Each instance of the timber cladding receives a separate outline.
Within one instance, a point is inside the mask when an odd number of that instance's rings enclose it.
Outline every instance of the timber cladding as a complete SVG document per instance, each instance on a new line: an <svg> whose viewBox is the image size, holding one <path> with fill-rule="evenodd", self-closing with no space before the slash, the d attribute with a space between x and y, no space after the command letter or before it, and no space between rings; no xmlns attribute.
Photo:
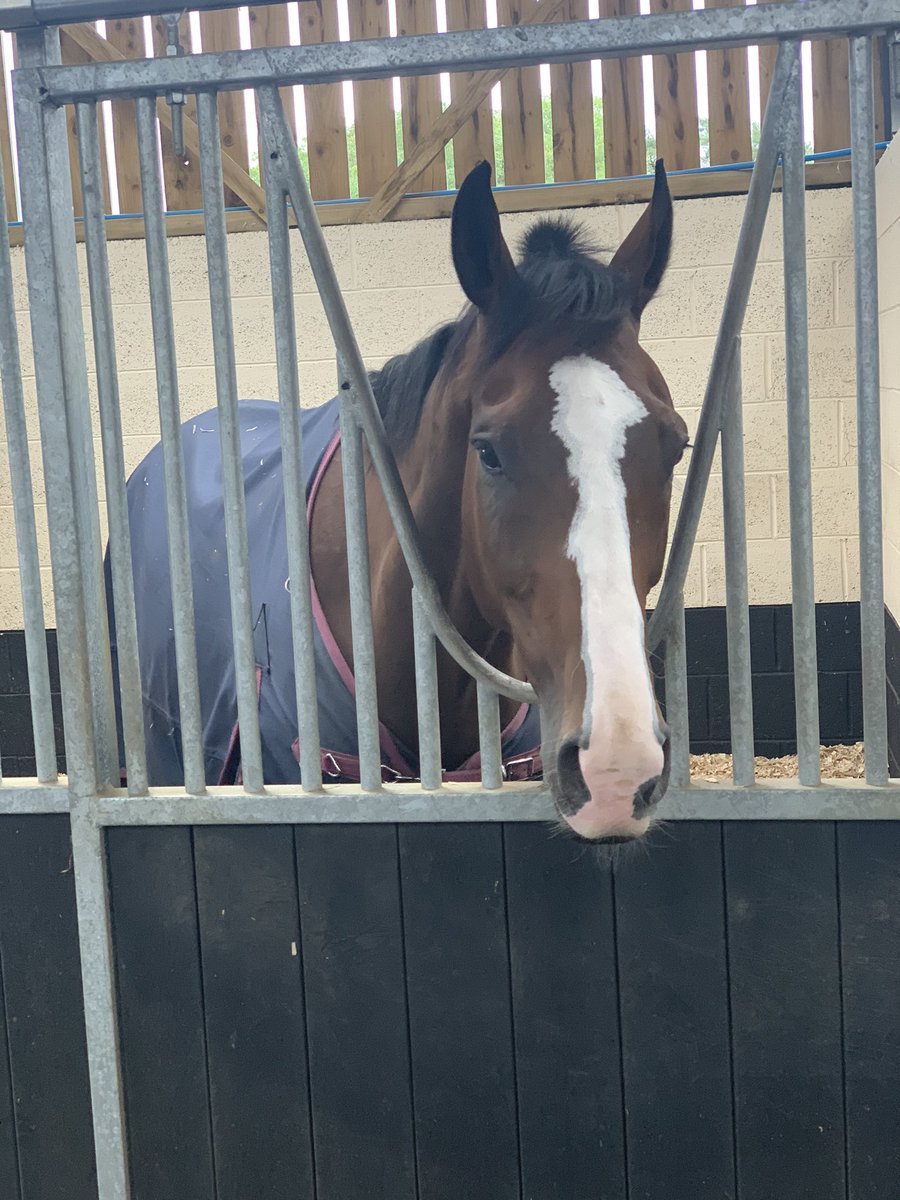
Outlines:
<svg viewBox="0 0 900 1200"><path fill-rule="evenodd" d="M132 1194L139 1200L607 1200L810 1200L883 1200L896 1194L900 1025L893 997L900 987L900 824L853 822L680 822L613 866L539 824L110 829L107 843ZM0 1194L7 1200L43 1197L96 1200L73 879L66 816L0 816Z"/></svg>
<svg viewBox="0 0 900 1200"><path fill-rule="evenodd" d="M740 48L709 52L702 80L695 55L687 53L554 66L544 72L538 67L404 79L397 90L390 79L283 89L281 97L316 201L358 201L343 219L368 222L393 216L409 194L439 194L456 185L481 158L493 163L496 181L513 188L552 184L531 205L555 208L560 190L576 182L620 180L644 176L659 155L671 170L737 166L752 160L759 128L753 117L768 94L772 51ZM296 4L182 15L177 30L185 52L209 52L364 39L482 28L495 20L505 26L587 19L589 0L502 0L490 8L480 0L318 0ZM843 151L850 145L847 43L839 40L813 43L807 93L814 126L805 133L810 151ZM219 112L226 204L264 219L255 108L237 91L220 95ZM71 65L165 55L168 34L162 17L64 26L61 31L62 61ZM142 207L134 111L131 101L115 101L101 127L104 203L109 214L140 214ZM173 213L196 213L202 206L196 136L196 105L190 95L184 108L185 149L179 157L174 154L171 108L158 106L166 208ZM18 218L10 121L5 91L0 88L0 165L6 176L9 220ZM881 44L874 47L875 142L886 136ZM599 0L599 20L638 14L640 0ZM82 216L74 113L68 113L75 215ZM712 176L691 176L681 180L682 194L709 194L722 184ZM663 13L691 7L688 0L651 0L650 11ZM645 106L644 67L652 76L653 110ZM11 40L2 46L5 70L14 65ZM741 6L743 0L708 0L709 7ZM700 94L708 98L706 115L701 115ZM746 185L746 172L730 185Z"/></svg>

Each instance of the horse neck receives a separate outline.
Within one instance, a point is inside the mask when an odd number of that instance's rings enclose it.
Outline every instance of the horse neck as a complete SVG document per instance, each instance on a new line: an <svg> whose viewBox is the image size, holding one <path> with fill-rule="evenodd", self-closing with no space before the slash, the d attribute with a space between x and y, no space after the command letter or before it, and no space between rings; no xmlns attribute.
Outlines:
<svg viewBox="0 0 900 1200"><path fill-rule="evenodd" d="M398 463L416 522L426 561L437 583L451 619L473 648L503 669L510 668L510 646L481 615L468 586L463 567L461 517L464 470L468 446L469 423L464 401L446 402L449 398L436 393L427 400L417 435ZM379 718L403 743L414 749L418 743L410 580L378 479L370 468L365 476ZM322 605L343 655L353 662L344 540L334 535L342 518L343 495L341 473L336 457L322 481L311 530L312 565ZM444 653L438 653L438 684L444 764L453 766L478 749L475 682ZM514 710L506 705L503 715L508 719Z"/></svg>
<svg viewBox="0 0 900 1200"><path fill-rule="evenodd" d="M477 652L505 668L509 668L509 645L480 613L466 575L462 525L463 490L470 424L467 397L456 397L436 385L426 402L416 437L398 463L416 523L426 563L437 584L451 620ZM370 473L367 489L370 517L373 590L373 612L377 642L387 647L385 669L384 703L394 709L398 734L402 725L414 746L417 742L412 625L409 577L379 484ZM476 682L443 652L438 653L438 689L445 764L460 762L478 748Z"/></svg>

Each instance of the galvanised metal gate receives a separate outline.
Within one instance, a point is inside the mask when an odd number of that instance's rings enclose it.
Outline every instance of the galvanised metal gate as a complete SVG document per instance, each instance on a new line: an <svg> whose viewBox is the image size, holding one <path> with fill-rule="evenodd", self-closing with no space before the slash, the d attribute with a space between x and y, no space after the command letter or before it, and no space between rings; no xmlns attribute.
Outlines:
<svg viewBox="0 0 900 1200"><path fill-rule="evenodd" d="M59 65L58 36L50 23L120 14L127 4L3 4L3 17L16 28L20 68L14 86L35 357L60 654L68 776L57 778L40 578L7 241L0 248L0 349L27 639L38 779L0 786L0 813L70 815L100 1200L128 1196L121 1074L106 867L105 831L114 826L529 822L551 816L549 796L539 785L502 782L497 693L530 700L533 692L476 657L448 621L423 561L362 362L279 101L279 86L749 44L779 42L779 52L684 498L660 602L650 623L651 648L665 641L668 717L673 729L672 785L666 815L677 820L894 820L900 817L900 785L888 779L885 702L871 39L898 20L894 0L816 1L404 39L68 67ZM865 784L820 782L811 510L800 39L826 35L849 37L852 107ZM360 670L357 697L362 784L359 788L322 786L310 646L309 565L300 479L298 383L288 244L288 203L295 214L336 343L341 391L355 657L372 662L360 438L364 435L386 494L416 592L422 783L382 786L373 671ZM298 533L290 547L303 785L263 787L238 444L234 435L237 405L216 95L230 88L254 88L261 115L287 503ZM189 561L187 522L178 434L178 388L155 123L156 102L172 92L197 93L219 413L228 450L223 463L244 785L235 788L206 788L202 760L192 594L179 565ZM147 790L112 311L100 187L97 102L134 99L143 188L149 282L166 481L184 759L184 790ZM740 332L769 201L779 162L784 201L789 463L799 780L755 786L740 398ZM729 675L735 774L730 784L690 784L683 605L680 597L718 434L723 436ZM63 104L75 104L117 622L128 793L115 787L119 775L83 328L74 239ZM482 753L482 788L442 784L435 730L435 638L477 678Z"/></svg>

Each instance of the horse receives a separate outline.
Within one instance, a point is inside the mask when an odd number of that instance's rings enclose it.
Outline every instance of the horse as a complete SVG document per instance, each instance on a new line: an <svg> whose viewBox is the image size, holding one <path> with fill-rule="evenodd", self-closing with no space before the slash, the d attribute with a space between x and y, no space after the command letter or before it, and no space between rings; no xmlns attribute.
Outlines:
<svg viewBox="0 0 900 1200"><path fill-rule="evenodd" d="M451 618L472 647L493 665L534 685L540 712L502 699L503 757L508 779L545 778L564 830L588 842L622 842L640 838L650 826L668 783L669 734L655 697L645 642L645 600L661 576L667 541L673 472L689 441L660 369L639 342L642 312L660 287L670 254L674 213L663 162L658 162L651 200L608 264L602 261L580 227L562 216L540 219L526 233L516 262L504 239L486 162L473 168L458 191L451 217L451 260L467 302L458 319L445 324L371 375L372 387L411 506L426 559ZM298 783L299 761L278 408L272 401L238 404L257 640L257 672L265 784ZM302 413L323 770L326 782L359 780L338 401ZM207 784L236 782L240 771L217 414L214 410L182 424ZM176 785L183 781L161 446L156 445L127 482L150 783ZM378 700L384 780L416 779L418 746L410 579L374 470L365 479ZM476 683L443 651L437 665L444 779L478 779Z"/></svg>

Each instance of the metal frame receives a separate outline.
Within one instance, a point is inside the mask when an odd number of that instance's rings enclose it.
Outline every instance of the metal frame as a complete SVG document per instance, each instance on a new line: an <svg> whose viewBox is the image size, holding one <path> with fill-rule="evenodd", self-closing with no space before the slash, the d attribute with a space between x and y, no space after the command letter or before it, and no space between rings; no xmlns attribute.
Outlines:
<svg viewBox="0 0 900 1200"><path fill-rule="evenodd" d="M673 753L667 819L900 820L900 781L888 782L881 563L879 404L870 38L897 21L895 0L814 1L402 39L62 68L55 30L22 29L15 83L28 279L48 505L69 775L56 783L30 477L23 464L14 482L40 780L0 785L0 813L70 813L100 1200L125 1200L128 1188L103 829L107 826L553 820L552 802L542 785L503 783L499 754L498 693L529 701L534 692L480 660L452 626L422 558L415 527L280 104L278 85L534 63L776 41L781 44L663 593L647 634L652 647L664 641ZM342 413L354 646L361 660L373 657L361 453L365 436L413 581L422 783L381 785L374 680L357 694L362 786L326 786L310 752L298 786L263 787L255 699L244 513L234 422L236 396L215 93L244 86L258 89L267 196L282 434L291 461L299 463L302 443L286 203L292 206L337 347ZM825 35L850 37L854 188L866 782L819 784L809 468L808 368L802 160L799 156L800 38ZM207 788L203 781L192 597L177 581L188 550L174 347L153 98L172 90L197 91L231 573L236 669L244 758L243 787ZM186 789L148 789L135 666L137 657L112 320L98 170L97 101L112 96L136 100L157 377L173 559L173 606L186 760ZM778 162L783 168L792 542L801 780L754 784L740 386L740 333ZM722 433L734 780L719 785L689 783L683 587L718 434ZM116 614L125 668L123 706L130 795L114 787L116 748L83 338L63 103L76 103ZM482 786L442 784L435 665L436 638L478 680ZM308 596L292 588L292 619L302 745L317 746ZM15 325L0 312L0 354L9 437L28 463ZM118 15L135 11L122 3L0 4L0 23ZM290 467L285 476L292 578L309 579L302 483ZM8 249L0 250L0 295L12 294Z"/></svg>
<svg viewBox="0 0 900 1200"><path fill-rule="evenodd" d="M73 103L81 99L133 96L137 91L161 96L170 91L227 90L275 85L318 83L430 74L446 71L476 71L504 65L519 66L560 63L589 58L611 58L779 42L784 40L871 35L887 31L898 23L894 0L802 0L790 0L762 7L714 8L670 13L388 38L65 67L46 76L47 99L54 103ZM90 0L75 4L57 0L57 8L73 10L58 17L61 22L84 20L84 9L110 20L112 12L98 12ZM117 15L134 11L131 5L119 3ZM142 13L155 5L141 4Z"/></svg>

